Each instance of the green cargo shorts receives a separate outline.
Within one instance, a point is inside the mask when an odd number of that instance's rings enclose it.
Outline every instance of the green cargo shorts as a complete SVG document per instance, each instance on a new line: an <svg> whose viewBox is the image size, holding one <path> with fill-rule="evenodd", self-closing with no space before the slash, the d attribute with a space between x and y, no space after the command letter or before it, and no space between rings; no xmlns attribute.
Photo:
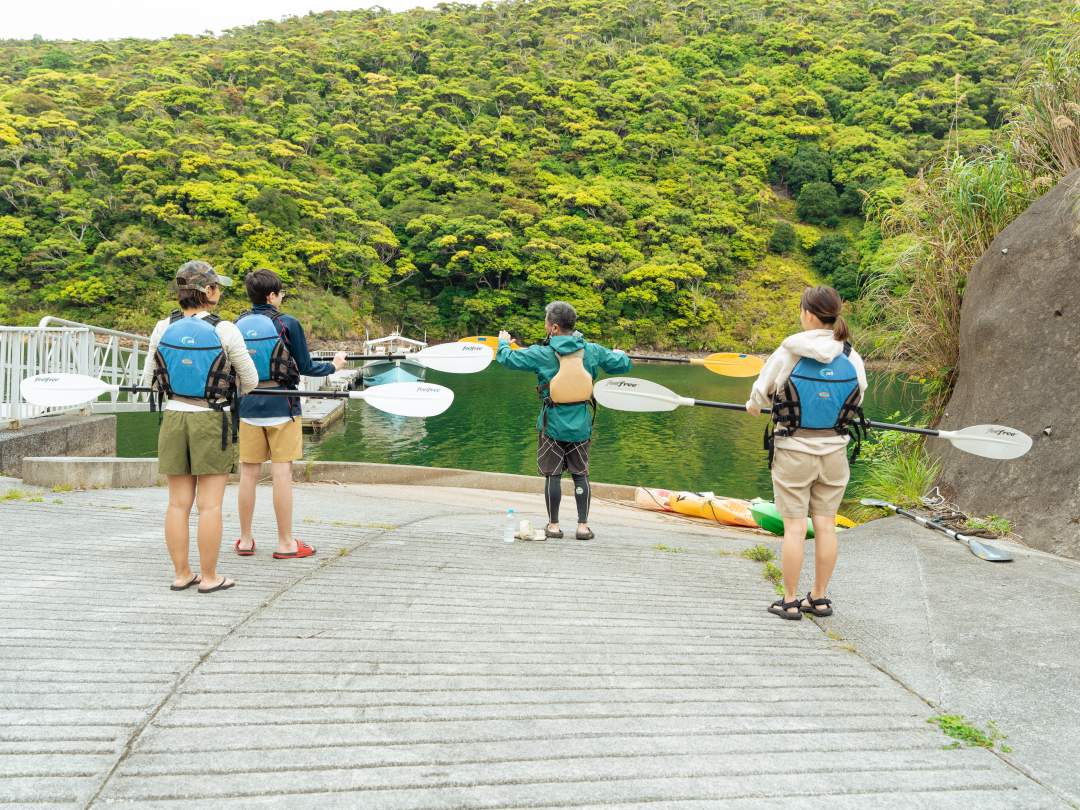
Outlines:
<svg viewBox="0 0 1080 810"><path fill-rule="evenodd" d="M228 432L226 449L222 450L222 413L217 411L195 412L168 411L164 413L158 436L159 472L164 475L195 475L229 474L235 472L237 461L237 445L232 441L231 426Z"/></svg>

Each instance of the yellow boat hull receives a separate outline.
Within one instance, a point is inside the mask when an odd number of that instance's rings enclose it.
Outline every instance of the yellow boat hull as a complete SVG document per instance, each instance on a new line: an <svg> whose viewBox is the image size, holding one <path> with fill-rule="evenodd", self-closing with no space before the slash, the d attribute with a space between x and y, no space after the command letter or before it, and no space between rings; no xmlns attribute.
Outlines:
<svg viewBox="0 0 1080 810"><path fill-rule="evenodd" d="M756 528L757 524L751 515L749 502L741 499L705 496L689 492L671 493L668 505L671 511L688 516L710 520L726 525Z"/></svg>

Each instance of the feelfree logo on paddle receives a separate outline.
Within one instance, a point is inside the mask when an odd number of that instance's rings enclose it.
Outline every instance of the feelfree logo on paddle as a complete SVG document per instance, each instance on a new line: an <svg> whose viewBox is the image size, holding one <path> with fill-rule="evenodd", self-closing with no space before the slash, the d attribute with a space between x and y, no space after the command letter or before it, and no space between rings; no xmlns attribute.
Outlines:
<svg viewBox="0 0 1080 810"><path fill-rule="evenodd" d="M636 382L632 382L624 380L619 381L611 383L611 387L622 388L635 389L638 387Z"/></svg>
<svg viewBox="0 0 1080 810"><path fill-rule="evenodd" d="M992 429L988 432L994 435L1008 437L1014 437L1018 435L1017 431L1001 428L995 428L997 429Z"/></svg>

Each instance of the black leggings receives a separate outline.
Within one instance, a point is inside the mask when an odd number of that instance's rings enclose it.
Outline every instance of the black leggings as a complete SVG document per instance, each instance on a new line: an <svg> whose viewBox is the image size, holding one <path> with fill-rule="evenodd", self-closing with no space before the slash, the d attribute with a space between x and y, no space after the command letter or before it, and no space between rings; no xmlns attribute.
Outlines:
<svg viewBox="0 0 1080 810"><path fill-rule="evenodd" d="M571 474L574 484L574 489L579 523L587 523L591 499L591 490L588 477L583 474ZM561 486L561 475L546 476L545 491L545 497L550 523L555 524L559 523L559 509L562 495Z"/></svg>

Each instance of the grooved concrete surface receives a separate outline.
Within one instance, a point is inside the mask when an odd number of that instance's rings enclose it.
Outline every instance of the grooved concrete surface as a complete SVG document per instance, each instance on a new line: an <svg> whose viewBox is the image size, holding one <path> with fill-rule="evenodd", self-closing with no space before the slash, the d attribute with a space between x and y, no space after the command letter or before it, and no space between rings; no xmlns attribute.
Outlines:
<svg viewBox="0 0 1080 810"><path fill-rule="evenodd" d="M233 487L226 496L226 543L221 570L240 581L234 590L208 596L169 592L170 569L159 531L166 494L160 489L44 494L44 501L0 503L5 542L5 578L0 590L0 807L364 808L370 810L509 808L774 808L782 801L827 808L1058 808L1062 801L988 751L943 749L946 739L926 722L933 710L891 678L834 642L811 622L781 622L763 610L773 596L759 565L732 554L760 539L599 503L594 510L595 542L501 543L501 511L510 506L540 524L541 497L418 487L306 485L297 488L297 533L320 548L314 560L273 562L269 489L260 488L256 558L236 558L229 547L236 531Z"/></svg>

